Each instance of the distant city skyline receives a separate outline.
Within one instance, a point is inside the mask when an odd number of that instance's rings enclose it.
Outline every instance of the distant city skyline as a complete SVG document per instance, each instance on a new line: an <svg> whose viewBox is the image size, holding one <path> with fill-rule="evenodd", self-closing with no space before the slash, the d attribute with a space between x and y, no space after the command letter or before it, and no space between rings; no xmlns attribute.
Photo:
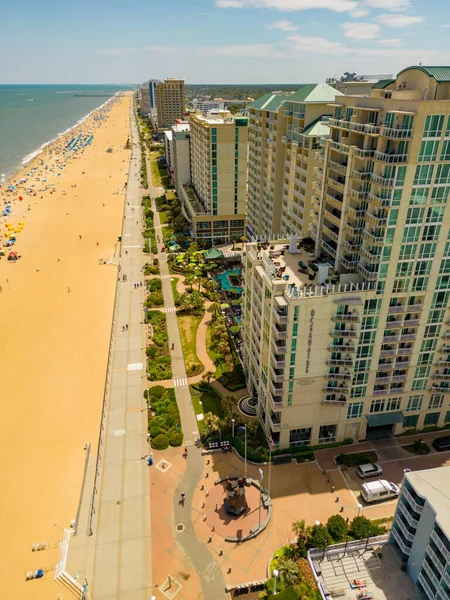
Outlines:
<svg viewBox="0 0 450 600"><path fill-rule="evenodd" d="M450 49L448 43L450 16L448 0L431 0L427 3L409 0L192 0L187 11L185 2L178 0L162 3L131 0L125 5L117 0L93 2L82 0L75 5L42 0L38 3L26 0L19 5L7 0L1 5L2 31L0 50L5 59L0 66L0 83L16 84L51 83L109 83L136 84L150 78L180 77L193 84L285 83L290 81L319 82L347 71L362 73L397 72L406 66L421 63L425 65L450 64Z"/></svg>

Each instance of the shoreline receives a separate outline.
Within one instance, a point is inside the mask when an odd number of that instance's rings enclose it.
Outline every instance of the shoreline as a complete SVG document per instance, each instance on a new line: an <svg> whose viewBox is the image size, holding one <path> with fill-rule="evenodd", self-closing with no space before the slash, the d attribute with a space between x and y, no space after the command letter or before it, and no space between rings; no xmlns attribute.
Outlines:
<svg viewBox="0 0 450 600"><path fill-rule="evenodd" d="M5 318L0 321L0 374L4 401L0 432L4 448L0 460L3 486L0 495L0 543L9 549L2 562L4 577L4 595L12 600L43 600L57 595L63 589L53 581L54 565L59 557L59 539L76 515L85 460L85 443L95 448L100 424L117 279L118 238L122 229L125 198L123 191L130 163L130 150L124 148L130 131L129 117L131 93L109 99L106 106L98 107L83 122L58 138L14 175L14 180L27 176L27 181L8 193L4 186L0 190L0 196L11 208L11 214L0 219L3 242L7 224L25 223L12 250L18 250L23 257L14 263L0 258L0 309ZM25 573L44 567L45 577L25 583ZM32 544L45 540L49 550L32 553ZM67 142L81 135L77 152L66 148Z"/></svg>
<svg viewBox="0 0 450 600"><path fill-rule="evenodd" d="M74 130L85 122L95 112L102 109L125 93L124 91L119 91L114 94L105 102L92 110L81 118L73 125L69 127L64 131L58 134L49 140L42 143L37 149L30 152L21 160L20 164L17 164L12 167L13 171L4 178L0 177L0 191L9 185L10 180L14 179L20 171L26 167L31 162L35 159L48 147L59 140L60 138ZM58 93L67 93L65 92L55 92Z"/></svg>

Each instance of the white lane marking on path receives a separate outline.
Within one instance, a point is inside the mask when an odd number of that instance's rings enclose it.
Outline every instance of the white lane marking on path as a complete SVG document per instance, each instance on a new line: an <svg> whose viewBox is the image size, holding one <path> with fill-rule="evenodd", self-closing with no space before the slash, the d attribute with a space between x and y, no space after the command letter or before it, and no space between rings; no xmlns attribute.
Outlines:
<svg viewBox="0 0 450 600"><path fill-rule="evenodd" d="M113 433L114 436L121 436L125 434L126 432L126 430L125 429L121 429L119 430L115 430Z"/></svg>
<svg viewBox="0 0 450 600"><path fill-rule="evenodd" d="M161 274L161 279L170 279L171 277L171 276L167 274L163 274L162 276Z"/></svg>
<svg viewBox="0 0 450 600"><path fill-rule="evenodd" d="M176 378L172 381L174 381L174 387L187 387L187 379L185 378Z"/></svg>
<svg viewBox="0 0 450 600"><path fill-rule="evenodd" d="M129 363L127 366L127 371L133 371L142 370L143 368L143 363L141 362L137 363Z"/></svg>
<svg viewBox="0 0 450 600"><path fill-rule="evenodd" d="M123 237L130 237L133 235L130 233L125 233L127 234L123 234Z"/></svg>
<svg viewBox="0 0 450 600"><path fill-rule="evenodd" d="M127 246L123 246L124 249L134 249L139 248L140 250L141 246L142 245L129 245Z"/></svg>
<svg viewBox="0 0 450 600"><path fill-rule="evenodd" d="M168 313L169 312L176 312L176 307L165 307L164 310L164 312Z"/></svg>

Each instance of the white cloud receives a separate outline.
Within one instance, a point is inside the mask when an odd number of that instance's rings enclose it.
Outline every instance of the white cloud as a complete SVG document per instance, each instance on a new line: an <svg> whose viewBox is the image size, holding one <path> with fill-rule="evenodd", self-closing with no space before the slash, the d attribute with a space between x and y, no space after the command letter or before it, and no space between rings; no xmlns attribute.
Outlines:
<svg viewBox="0 0 450 600"><path fill-rule="evenodd" d="M216 0L216 6L223 8L243 8L248 7L252 8L269 9L284 11L298 11L312 9L327 9L339 12L343 12L355 10L359 4L355 1L351 0Z"/></svg>
<svg viewBox="0 0 450 600"><path fill-rule="evenodd" d="M276 29L285 31L289 32L290 31L294 31L298 29L298 27L294 25L291 21L285 20L281 20L283 21L275 21L267 25L268 30L269 29Z"/></svg>
<svg viewBox="0 0 450 600"><path fill-rule="evenodd" d="M450 28L450 24L445 24L441 25L441 27L446 28Z"/></svg>
<svg viewBox="0 0 450 600"><path fill-rule="evenodd" d="M401 11L405 11L409 9L411 5L411 0L365 0L366 5L372 8L376 8L390 11L394 12Z"/></svg>
<svg viewBox="0 0 450 600"><path fill-rule="evenodd" d="M392 27L407 27L424 21L424 18L419 16L415 16L396 14L385 14L379 16L377 20L384 25Z"/></svg>
<svg viewBox="0 0 450 600"><path fill-rule="evenodd" d="M403 41L400 39L385 39L381 40L377 40L377 44L378 43L385 46L395 47L399 47L403 46Z"/></svg>
<svg viewBox="0 0 450 600"><path fill-rule="evenodd" d="M366 39L371 39L375 38L379 35L380 31L380 26L376 24L356 22L352 23L348 22L343 24L344 34L345 36L350 38L359 40Z"/></svg>
<svg viewBox="0 0 450 600"><path fill-rule="evenodd" d="M368 15L370 11L366 9L362 8L357 8L350 13L353 18L359 18Z"/></svg>
<svg viewBox="0 0 450 600"><path fill-rule="evenodd" d="M297 52L300 54L333 54L341 51L343 48L342 44L338 42L332 42L324 38L318 37L308 37L297 35L292 36L288 36L283 44L288 46L291 51Z"/></svg>

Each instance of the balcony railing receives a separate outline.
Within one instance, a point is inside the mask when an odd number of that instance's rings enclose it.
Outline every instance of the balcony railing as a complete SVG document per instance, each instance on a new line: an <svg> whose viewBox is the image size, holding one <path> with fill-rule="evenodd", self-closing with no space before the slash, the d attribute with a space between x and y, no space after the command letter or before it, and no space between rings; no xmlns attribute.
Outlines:
<svg viewBox="0 0 450 600"><path fill-rule="evenodd" d="M369 193L368 198L369 202L373 204L378 207L386 208L391 206L392 200L391 198L385 198L381 196L375 194Z"/></svg>
<svg viewBox="0 0 450 600"><path fill-rule="evenodd" d="M364 229L362 232L362 236L365 240L374 245L380 245L384 244L384 235L382 236L375 236Z"/></svg>
<svg viewBox="0 0 450 600"><path fill-rule="evenodd" d="M358 263L358 260L356 259L352 259L350 260L343 256L341 256L340 259L341 264L346 268L349 269L355 269Z"/></svg>
<svg viewBox="0 0 450 600"><path fill-rule="evenodd" d="M271 377L273 381L278 382L283 382L284 380L284 372L278 373L277 374L271 365L269 369L270 374L270 378Z"/></svg>
<svg viewBox="0 0 450 600"><path fill-rule="evenodd" d="M327 166L331 169L337 172L345 174L347 169L347 165L344 165L340 163L330 160L327 162Z"/></svg>
<svg viewBox="0 0 450 600"><path fill-rule="evenodd" d="M411 548L406 545L403 540L399 532L394 527L390 530L394 538L401 550L404 554L409 555L410 551Z"/></svg>
<svg viewBox="0 0 450 600"><path fill-rule="evenodd" d="M329 143L331 149L338 151L342 153L348 154L350 146L337 142L330 140Z"/></svg>
<svg viewBox="0 0 450 600"><path fill-rule="evenodd" d="M279 340L283 339L287 339L288 335L288 331L286 330L279 330L274 324L272 327L273 334L275 338L275 339Z"/></svg>
<svg viewBox="0 0 450 600"><path fill-rule="evenodd" d="M402 501L401 500L398 504L399 511L401 512L404 517L412 527L417 528L419 523L419 521L414 518L406 507Z"/></svg>
<svg viewBox="0 0 450 600"><path fill-rule="evenodd" d="M332 329L329 334L333 337L351 337L355 338L358 337L358 332L356 329L342 330Z"/></svg>
<svg viewBox="0 0 450 600"><path fill-rule="evenodd" d="M383 342L384 344L395 343L399 341L399 336L397 335L385 335L383 338Z"/></svg>
<svg viewBox="0 0 450 600"><path fill-rule="evenodd" d="M442 374L438 372L431 376L435 379L440 380L446 381L450 380L450 374Z"/></svg>
<svg viewBox="0 0 450 600"><path fill-rule="evenodd" d="M399 164L406 163L408 159L408 155L403 153L401 154L391 153L393 154L383 152L375 151L374 156L375 160L391 164Z"/></svg>
<svg viewBox="0 0 450 600"><path fill-rule="evenodd" d="M372 174L370 179L372 183L373 183L381 187L391 188L395 186L395 180L392 178L387 178L383 176L374 174Z"/></svg>
<svg viewBox="0 0 450 600"><path fill-rule="evenodd" d="M274 422L271 417L272 416L268 415L270 427L271 427L272 431L279 431L281 428L281 422Z"/></svg>
<svg viewBox="0 0 450 600"><path fill-rule="evenodd" d="M345 394L349 392L351 387L347 384L340 384L340 386L338 387L325 386L323 389L324 392L328 393L341 394Z"/></svg>
<svg viewBox="0 0 450 600"><path fill-rule="evenodd" d="M396 313L402 313L406 312L406 305L400 305L398 306L392 306L388 307L388 312L389 314Z"/></svg>
<svg viewBox="0 0 450 600"><path fill-rule="evenodd" d="M343 406L347 405L347 399L343 397L341 398L329 398L325 397L322 401L323 404L335 404Z"/></svg>
<svg viewBox="0 0 450 600"><path fill-rule="evenodd" d="M267 398L268 398L271 409L271 410L275 411L279 411L283 406L283 402L281 401L275 401L273 396L270 394L268 394Z"/></svg>
<svg viewBox="0 0 450 600"><path fill-rule="evenodd" d="M372 173L369 171L361 171L354 169L352 169L350 174L352 178L353 178L359 181L366 181L370 179Z"/></svg>
<svg viewBox="0 0 450 600"><path fill-rule="evenodd" d="M335 352L356 352L356 347L352 345L349 342L345 344L332 344L328 346L328 350Z"/></svg>
<svg viewBox="0 0 450 600"><path fill-rule="evenodd" d="M347 359L329 359L326 361L329 366L352 366L353 364L353 359L349 358Z"/></svg>
<svg viewBox="0 0 450 600"><path fill-rule="evenodd" d="M359 322L361 318L359 314L355 312L356 313L341 314L343 313L334 313L332 317L333 320L336 321Z"/></svg>
<svg viewBox="0 0 450 600"><path fill-rule="evenodd" d="M362 245L359 243L352 243L346 240L342 240L342 245L344 249L350 253L357 253Z"/></svg>
<svg viewBox="0 0 450 600"><path fill-rule="evenodd" d="M336 257L336 249L334 248L323 239L322 238L320 243L322 248L331 255L331 256Z"/></svg>
<svg viewBox="0 0 450 600"><path fill-rule="evenodd" d="M358 263L356 267L357 271L363 275L367 280L371 281L376 280L378 276L378 272L376 271L370 271L363 266L359 263Z"/></svg>
<svg viewBox="0 0 450 600"><path fill-rule="evenodd" d="M343 207L342 201L328 193L325 193L325 201L338 209L342 211L342 205Z"/></svg>
<svg viewBox="0 0 450 600"><path fill-rule="evenodd" d="M401 519L396 519L396 524L398 525L402 532L404 536L409 542L413 542L414 540L414 533L409 532L406 526Z"/></svg>
<svg viewBox="0 0 450 600"><path fill-rule="evenodd" d="M405 484L402 488L402 494L407 502L412 508L415 512L421 515L422 513L423 506L416 502L416 501L413 496L409 491ZM433 538L433 533L431 537Z"/></svg>
<svg viewBox="0 0 450 600"><path fill-rule="evenodd" d="M371 149L366 149L354 148L353 155L359 158L370 158L374 156L375 150Z"/></svg>
<svg viewBox="0 0 450 600"><path fill-rule="evenodd" d="M277 360L277 356L275 354L271 353L272 363L273 367L279 369L285 368L286 364L286 361L284 360Z"/></svg>
<svg viewBox="0 0 450 600"><path fill-rule="evenodd" d="M331 177L327 177L327 185L328 185L339 191L344 192L345 188L345 184L340 182L339 182Z"/></svg>
<svg viewBox="0 0 450 600"><path fill-rule="evenodd" d="M348 223L346 223L345 226L345 230L350 234L354 236L360 235L362 231L362 227L355 227L351 225Z"/></svg>
<svg viewBox="0 0 450 600"><path fill-rule="evenodd" d="M411 333L409 334L405 334L401 335L400 341L402 342L414 340L416 339L417 335L416 333Z"/></svg>
<svg viewBox="0 0 450 600"><path fill-rule="evenodd" d="M378 264L381 260L381 254L375 254L369 251L364 248L361 248L360 251L361 256L368 262L374 264Z"/></svg>
<svg viewBox="0 0 450 600"><path fill-rule="evenodd" d="M281 315L276 311L274 311L274 316L277 323L282 324L287 324L288 322L288 315Z"/></svg>
<svg viewBox="0 0 450 600"><path fill-rule="evenodd" d="M372 224L377 227L383 227L383 228L387 226L387 218L383 217L379 217L368 212L367 213L366 211L365 216L366 221Z"/></svg>
<svg viewBox="0 0 450 600"><path fill-rule="evenodd" d="M413 131L412 129L393 128L385 126L381 127L380 135L392 139L409 139L412 137Z"/></svg>
<svg viewBox="0 0 450 600"><path fill-rule="evenodd" d="M389 390L387 389L381 389L375 390L374 388L373 394L374 396L378 396L385 395L389 394Z"/></svg>
<svg viewBox="0 0 450 600"><path fill-rule="evenodd" d="M401 319L400 321L398 320L392 321L388 320L387 322L386 320L386 329L395 329L402 328L403 326L403 322Z"/></svg>
<svg viewBox="0 0 450 600"><path fill-rule="evenodd" d="M328 372L324 377L329 380L331 381L336 380L340 381L341 380L351 380L353 374L349 373L336 373Z"/></svg>
<svg viewBox="0 0 450 600"><path fill-rule="evenodd" d="M349 216L355 219L363 218L366 213L366 209L355 209L349 206L347 206L346 211Z"/></svg>
<svg viewBox="0 0 450 600"><path fill-rule="evenodd" d="M353 198L358 199L366 199L368 196L368 192L363 190L356 190L352 188L348 188L348 195Z"/></svg>
<svg viewBox="0 0 450 600"><path fill-rule="evenodd" d="M389 350L382 350L380 351L380 355L381 357L385 357L396 356L397 352L397 350L396 349L393 349Z"/></svg>

